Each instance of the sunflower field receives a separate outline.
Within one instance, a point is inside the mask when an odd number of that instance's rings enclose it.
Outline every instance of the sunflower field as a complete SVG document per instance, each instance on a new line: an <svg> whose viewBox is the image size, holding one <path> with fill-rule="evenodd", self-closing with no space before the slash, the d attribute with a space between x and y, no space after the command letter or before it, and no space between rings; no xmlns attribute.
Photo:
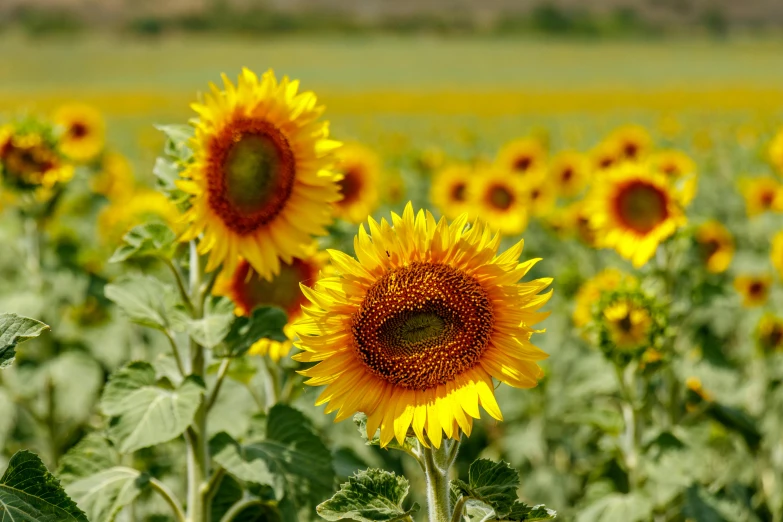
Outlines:
<svg viewBox="0 0 783 522"><path fill-rule="evenodd" d="M195 38L127 41L120 36L35 41L3 33L4 66L0 71L0 367L0 519L49 522L541 521L610 522L783 522L783 52L767 41L590 43L371 36L256 40Z"/></svg>

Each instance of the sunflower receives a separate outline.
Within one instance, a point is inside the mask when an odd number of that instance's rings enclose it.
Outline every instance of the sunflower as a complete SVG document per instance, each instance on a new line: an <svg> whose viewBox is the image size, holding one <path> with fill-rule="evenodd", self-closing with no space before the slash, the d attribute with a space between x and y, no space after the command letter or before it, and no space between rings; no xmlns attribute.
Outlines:
<svg viewBox="0 0 783 522"><path fill-rule="evenodd" d="M734 287L741 295L743 299L742 306L749 308L764 305L768 299L772 283L772 277L768 275L740 275L735 278L734 283Z"/></svg>
<svg viewBox="0 0 783 522"><path fill-rule="evenodd" d="M773 266L778 272L781 279L783 279L783 230L780 230L773 238L771 244L770 258Z"/></svg>
<svg viewBox="0 0 783 522"><path fill-rule="evenodd" d="M695 239L700 248L700 252L706 264L708 271L712 273L721 273L727 270L734 256L735 248L733 237L726 227L716 220L709 220L698 227L695 233Z"/></svg>
<svg viewBox="0 0 783 522"><path fill-rule="evenodd" d="M105 124L100 112L90 106L82 104L71 104L60 107L54 114L53 121L64 129L60 138L59 149L65 156L74 161L85 163L90 161L97 157L104 147L105 135Z"/></svg>
<svg viewBox="0 0 783 522"><path fill-rule="evenodd" d="M759 176L752 178L744 178L739 181L740 189L745 200L747 216L751 217L755 217L767 211L783 211L783 185L774 178L770 176Z"/></svg>
<svg viewBox="0 0 783 522"><path fill-rule="evenodd" d="M783 127L777 133L770 143L769 148L769 157L772 164L777 168L779 173L783 176Z"/></svg>
<svg viewBox="0 0 783 522"><path fill-rule="evenodd" d="M134 187L134 177L130 161L120 153L110 151L102 155L100 166L100 170L91 180L91 187L93 191L106 197L111 200L118 200L126 198L132 195Z"/></svg>
<svg viewBox="0 0 783 522"><path fill-rule="evenodd" d="M453 219L468 210L468 188L473 177L473 171L470 166L462 164L453 164L440 171L436 175L430 188L430 200L441 213L449 219Z"/></svg>
<svg viewBox="0 0 783 522"><path fill-rule="evenodd" d="M678 195L682 205L687 205L695 198L698 181L696 166L695 162L684 152L677 150L663 150L650 155L649 160L652 170L664 174L668 179L670 184Z"/></svg>
<svg viewBox="0 0 783 522"><path fill-rule="evenodd" d="M130 196L113 201L103 208L98 216L98 231L104 243L110 246L115 246L119 244L123 236L135 226L151 221L163 222L177 231L180 219L179 213L175 205L163 194L152 189L142 188L135 191Z"/></svg>
<svg viewBox="0 0 783 522"><path fill-rule="evenodd" d="M339 143L328 139L328 123L317 121L323 111L312 92L298 93L299 83L284 77L279 83L270 69L260 79L248 69L243 69L236 87L224 76L224 92L212 85L212 93L205 96L204 102L191 105L200 117L195 122L195 135L191 142L195 159L184 171L177 185L190 196L191 207L182 218L190 225L181 238L183 242L202 236L198 247L201 254L209 254L206 270L211 272L223 262L225 270L232 271L241 255L262 277L269 279L280 271L280 260L290 264L296 256L303 257L314 235L326 235L325 226L331 222L334 202L340 201L339 175L330 170L333 154Z"/></svg>
<svg viewBox="0 0 783 522"><path fill-rule="evenodd" d="M546 151L540 140L533 138L521 138L509 142L503 146L496 157L495 164L498 169L504 172L510 172L523 175L529 173L539 171L546 167Z"/></svg>
<svg viewBox="0 0 783 522"><path fill-rule="evenodd" d="M64 161L57 149L53 131L46 123L30 119L0 127L0 177L6 186L19 190L28 190L51 189L58 183L64 183L72 178L74 171L73 166Z"/></svg>
<svg viewBox="0 0 783 522"><path fill-rule="evenodd" d="M336 204L338 216L352 223L358 224L363 221L376 209L378 202L378 187L380 175L380 160L374 152L366 147L358 144L346 144L337 151L335 169L343 177L338 181L342 198Z"/></svg>
<svg viewBox="0 0 783 522"><path fill-rule="evenodd" d="M595 229L598 247L613 248L622 256L632 261L633 265L638 268L643 265L651 258L659 244L687 222L680 205L662 174L653 173L643 164L625 163L611 171L594 188L585 209L590 217L590 226Z"/></svg>
<svg viewBox="0 0 783 522"><path fill-rule="evenodd" d="M651 350L659 352L656 357L659 361L664 357L660 351L664 331L665 315L657 303L637 286L628 286L617 290L603 292L595 309L595 320L598 336L598 344L606 356L617 363L624 365L638 357L643 363L645 357L650 358Z"/></svg>
<svg viewBox="0 0 783 522"><path fill-rule="evenodd" d="M608 142L616 144L618 150L622 159L632 161L638 161L644 158L650 152L652 145L652 139L649 133L644 127L637 125L627 125L614 130L607 139Z"/></svg>
<svg viewBox="0 0 783 522"><path fill-rule="evenodd" d="M783 318L767 313L760 319L756 332L758 344L762 351L766 353L777 351L783 351Z"/></svg>
<svg viewBox="0 0 783 522"><path fill-rule="evenodd" d="M600 272L590 279L585 282L579 289L575 298L575 306L572 317L574 324L578 327L583 327L590 323L593 318L593 306L600 301L602 294L605 292L617 290L623 288L630 288L638 285L638 280L632 275L626 274L615 268L607 268Z"/></svg>
<svg viewBox="0 0 783 522"><path fill-rule="evenodd" d="M326 414L339 409L335 421L343 420L360 411L368 415L367 432L371 437L380 426L380 444L385 447L394 437L402 443L410 427L422 444L440 447L443 431L447 437L459 438L461 431L470 435L473 418L479 418L479 404L497 421L503 418L495 398L493 378L517 388L533 388L542 374L536 362L548 356L530 343L533 326L548 315L537 311L552 295L539 293L551 283L551 279L518 282L538 260L519 262L523 241L498 256L500 237L478 222L468 228L465 213L450 224L443 217L438 223L428 211L415 213L408 203L401 217L393 213L391 222L369 220L370 236L362 225L354 242L357 259L337 251L329 251L339 276L322 279L312 288L302 288L312 305L303 308L304 318L293 326L300 339L297 346L304 351L293 359L320 363L302 372L311 386L328 385L315 404L329 403Z"/></svg>
<svg viewBox="0 0 783 522"><path fill-rule="evenodd" d="M305 258L294 258L292 263L282 263L280 272L270 280L264 279L244 260L240 260L233 272L221 272L216 281L213 294L229 297L235 304L235 313L239 315L250 316L255 308L262 306L276 306L282 308L288 316L288 321L284 329L288 341L281 342L270 339L261 339L250 348L248 354L261 356L268 355L276 362L291 351L293 335L292 324L302 316L301 306L309 303L302 292L300 284L312 284L317 278L326 261L327 253L318 251L313 245L309 250L310 255Z"/></svg>
<svg viewBox="0 0 783 522"><path fill-rule="evenodd" d="M624 159L618 143L613 141L602 141L590 151L590 157L592 165L592 170L598 172L602 172L617 166L624 161Z"/></svg>
<svg viewBox="0 0 783 522"><path fill-rule="evenodd" d="M590 162L585 155L575 151L562 151L555 156L550 163L549 168L549 178L555 186L558 195L562 197L574 197L581 193L589 181L590 171Z"/></svg>
<svg viewBox="0 0 783 522"><path fill-rule="evenodd" d="M499 230L503 234L512 235L521 233L527 227L528 212L527 208L529 200L525 181L519 177L510 176L499 170L488 168L477 172L468 188L468 199L472 210L471 215L479 216L493 227Z"/></svg>
<svg viewBox="0 0 783 522"><path fill-rule="evenodd" d="M614 303L603 310L603 314L607 323L609 335L614 345L621 350L628 350L645 346L652 321L649 311L630 300L625 299Z"/></svg>
<svg viewBox="0 0 783 522"><path fill-rule="evenodd" d="M550 214L556 202L556 188L547 177L545 171L540 171L535 174L531 174L527 176L523 185L524 191L525 205L530 215L540 217Z"/></svg>

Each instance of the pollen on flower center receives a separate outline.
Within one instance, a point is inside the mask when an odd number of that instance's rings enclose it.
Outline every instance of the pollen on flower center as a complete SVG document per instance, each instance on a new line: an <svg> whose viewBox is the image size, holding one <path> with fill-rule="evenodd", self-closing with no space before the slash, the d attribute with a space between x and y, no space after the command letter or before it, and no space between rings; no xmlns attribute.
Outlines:
<svg viewBox="0 0 783 522"><path fill-rule="evenodd" d="M668 218L667 200L666 195L653 185L639 181L634 181L621 188L616 196L615 203L615 211L618 218L629 228L643 234L647 233Z"/></svg>
<svg viewBox="0 0 783 522"><path fill-rule="evenodd" d="M276 127L265 121L242 118L234 121L210 142L211 151L208 172L209 202L211 207L223 220L226 226L240 234L248 234L274 219L283 208L292 191L295 179L295 158L286 138Z"/></svg>
<svg viewBox="0 0 783 522"><path fill-rule="evenodd" d="M450 381L463 372L474 366L489 343L493 326L493 311L488 295L481 285L471 277L448 265L415 262L410 265L392 270L376 282L369 290L360 308L352 318L352 330L356 354L369 370L390 383L411 389L425 390Z"/></svg>

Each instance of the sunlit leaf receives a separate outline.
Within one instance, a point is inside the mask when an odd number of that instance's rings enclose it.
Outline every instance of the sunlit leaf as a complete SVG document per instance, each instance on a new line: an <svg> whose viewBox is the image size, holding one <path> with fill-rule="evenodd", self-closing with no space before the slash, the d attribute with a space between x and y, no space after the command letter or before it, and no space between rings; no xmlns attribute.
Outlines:
<svg viewBox="0 0 783 522"><path fill-rule="evenodd" d="M176 248L176 235L169 227L161 223L147 223L135 227L123 236L124 244L115 251L109 262L121 262L133 257L154 257L171 258Z"/></svg>
<svg viewBox="0 0 783 522"><path fill-rule="evenodd" d="M142 493L149 483L149 477L134 469L123 467L114 467L78 480L66 486L66 491L77 503L80 508L84 510L90 522L112 522L123 507L130 505Z"/></svg>
<svg viewBox="0 0 783 522"><path fill-rule="evenodd" d="M104 291L107 298L116 303L132 322L149 327L164 330L171 327L175 320L175 308L179 301L176 293L171 286L164 284L154 277L137 275L131 275L122 278L111 284L106 285Z"/></svg>
<svg viewBox="0 0 783 522"><path fill-rule="evenodd" d="M60 466L57 472L58 477L64 486L86 477L93 475L110 468L117 464L116 452L111 447L107 439L99 433L90 433L64 455L60 460Z"/></svg>
<svg viewBox="0 0 783 522"><path fill-rule="evenodd" d="M317 506L317 512L323 518L330 521L349 519L361 522L387 522L398 521L406 518L419 509L418 505L414 503L410 509L404 509L403 503L408 494L409 483L406 478L383 470L371 468L357 473L341 486L339 491L330 499Z"/></svg>
<svg viewBox="0 0 783 522"><path fill-rule="evenodd" d="M44 331L50 328L49 326L39 321L11 313L2 313L0 316L0 369L8 367L13 361L15 357L15 347L20 343L39 336Z"/></svg>
<svg viewBox="0 0 783 522"><path fill-rule="evenodd" d="M234 305L230 300L222 297L212 297L206 301L203 318L196 320L189 320L185 323L187 331L192 339L199 344L207 348L213 348L223 341L226 337L231 329L233 323L237 317L234 313Z"/></svg>
<svg viewBox="0 0 783 522"><path fill-rule="evenodd" d="M287 322L287 317L284 311L276 307L261 307L254 310L251 317L240 316L234 320L229 331L220 347L216 348L215 355L221 357L238 357L244 355L257 341L266 338L282 342L287 339L284 333L283 329Z"/></svg>

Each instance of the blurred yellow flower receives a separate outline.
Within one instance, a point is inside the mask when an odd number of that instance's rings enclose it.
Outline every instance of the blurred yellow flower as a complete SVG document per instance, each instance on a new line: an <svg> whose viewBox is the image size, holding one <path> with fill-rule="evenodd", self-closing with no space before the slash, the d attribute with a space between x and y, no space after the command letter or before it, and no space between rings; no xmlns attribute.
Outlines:
<svg viewBox="0 0 783 522"><path fill-rule="evenodd" d="M769 158L772 164L777 168L780 175L783 176L783 128L781 128L774 137L770 143L769 148Z"/></svg>
<svg viewBox="0 0 783 522"><path fill-rule="evenodd" d="M639 125L627 125L619 128L614 131L607 137L606 141L610 143L614 143L617 148L622 159L632 161L638 161L646 157L652 147L652 139L648 131L643 127Z"/></svg>
<svg viewBox="0 0 783 522"><path fill-rule="evenodd" d="M767 302L772 284L772 277L768 275L739 275L734 280L734 287L740 294L742 298L742 305L749 308L763 305Z"/></svg>
<svg viewBox="0 0 783 522"><path fill-rule="evenodd" d="M594 147L590 153L592 168L595 172L601 172L607 170L620 164L624 159L618 143L614 141L603 141Z"/></svg>
<svg viewBox="0 0 783 522"><path fill-rule="evenodd" d="M91 180L91 187L94 192L103 195L112 200L118 200L129 197L133 194L135 181L130 161L120 153L110 151L103 154L101 161L100 170Z"/></svg>
<svg viewBox="0 0 783 522"><path fill-rule="evenodd" d="M649 160L651 167L654 172L659 172L665 175L677 194L682 205L686 206L692 201L696 194L698 180L696 164L688 155L681 151L677 150L663 150L651 154Z"/></svg>
<svg viewBox="0 0 783 522"><path fill-rule="evenodd" d="M82 104L69 104L59 108L53 115L53 121L64 129L58 145L61 152L67 157L76 162L85 163L90 161L97 157L103 149L105 140L105 126L103 118L98 110L88 105Z"/></svg>
<svg viewBox="0 0 783 522"><path fill-rule="evenodd" d="M350 143L343 146L335 152L335 171L343 177L338 182L342 198L335 203L337 216L352 223L357 224L363 221L378 207L378 187L380 180L380 160L377 154L365 146L355 143Z"/></svg>
<svg viewBox="0 0 783 522"><path fill-rule="evenodd" d="M744 178L740 180L739 185L745 201L747 216L752 217L757 216L767 211L783 211L783 185L773 177L769 176L758 176L751 178Z"/></svg>
<svg viewBox="0 0 783 522"><path fill-rule="evenodd" d="M510 172L522 175L539 171L544 168L546 164L547 152L539 139L530 137L513 140L507 143L499 151L495 161L495 165L497 169L503 172Z"/></svg>
<svg viewBox="0 0 783 522"><path fill-rule="evenodd" d="M146 188L139 188L129 197L112 201L102 209L98 217L98 232L103 242L110 247L116 246L120 243L123 236L135 226L152 221L164 222L177 232L180 226L181 217L177 208L165 195L158 191Z"/></svg>
<svg viewBox="0 0 783 522"><path fill-rule="evenodd" d="M602 293L623 288L634 287L638 285L638 280L633 276L622 272L618 269L614 268L607 268L597 274L593 277L584 282L577 292L575 299L575 306L572 317L574 324L578 327L584 327L592 321L593 317L593 312L592 307L600 300Z"/></svg>
<svg viewBox="0 0 783 522"><path fill-rule="evenodd" d="M783 279L783 229L775 234L771 242L770 260L773 266L778 272L780 278Z"/></svg>
<svg viewBox="0 0 783 522"><path fill-rule="evenodd" d="M605 319L610 341L621 351L629 351L647 347L652 323L652 318L649 311L639 303L631 299L623 298L608 305L602 312Z"/></svg>
<svg viewBox="0 0 783 522"><path fill-rule="evenodd" d="M556 187L547 176L545 171L538 171L540 172L527 174L524 184L525 205L529 215L539 217L548 215L554 207L556 200Z"/></svg>
<svg viewBox="0 0 783 522"><path fill-rule="evenodd" d="M525 230L528 222L528 201L526 180L520 176L511 176L506 172L490 168L484 168L476 172L472 181L468 187L468 198L470 209L469 213L471 217L479 217L491 227L506 235L518 234Z"/></svg>
<svg viewBox="0 0 783 522"><path fill-rule="evenodd" d="M574 197L580 194L584 189L588 183L591 172L589 159L582 153L574 151L562 151L553 157L549 166L549 177L550 181L556 188L557 194L562 197Z"/></svg>
<svg viewBox="0 0 783 522"><path fill-rule="evenodd" d="M64 161L56 149L54 140L51 136L51 130L45 124L33 121L16 124L8 124L0 127L0 178L8 188L20 190L27 190L50 189L58 183L68 182L73 177L74 169L72 165Z"/></svg>
<svg viewBox="0 0 783 522"><path fill-rule="evenodd" d="M764 352L783 351L783 318L767 313L762 316L759 322L756 332L758 345Z"/></svg>
<svg viewBox="0 0 783 522"><path fill-rule="evenodd" d="M438 172L434 178L430 188L430 199L434 206L445 216L449 219L453 219L469 209L468 200L468 187L474 175L473 169L469 166L464 164L453 164Z"/></svg>
<svg viewBox="0 0 783 522"><path fill-rule="evenodd" d="M695 234L695 239L699 246L708 271L714 273L721 273L727 270L734 256L735 248L733 237L726 227L716 220L710 220L697 227Z"/></svg>

